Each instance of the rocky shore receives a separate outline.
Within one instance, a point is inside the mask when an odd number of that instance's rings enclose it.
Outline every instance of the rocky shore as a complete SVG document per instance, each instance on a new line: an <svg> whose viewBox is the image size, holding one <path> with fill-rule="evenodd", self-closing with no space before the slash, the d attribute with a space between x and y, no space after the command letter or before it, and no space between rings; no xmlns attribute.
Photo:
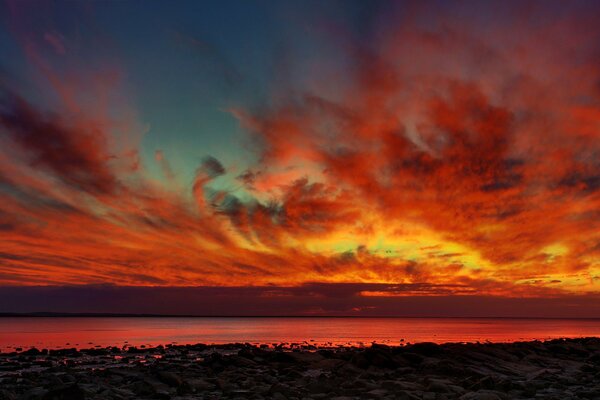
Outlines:
<svg viewBox="0 0 600 400"><path fill-rule="evenodd" d="M423 343L393 347L374 344L365 348L329 347L316 347L307 343L254 346L249 344L207 345L202 344L145 348L140 347L45 350L31 349L0 354L0 400L25 399L57 400L100 399L279 399L450 399L477 400L520 399L600 399L600 338L577 339L508 343L443 344Z"/></svg>

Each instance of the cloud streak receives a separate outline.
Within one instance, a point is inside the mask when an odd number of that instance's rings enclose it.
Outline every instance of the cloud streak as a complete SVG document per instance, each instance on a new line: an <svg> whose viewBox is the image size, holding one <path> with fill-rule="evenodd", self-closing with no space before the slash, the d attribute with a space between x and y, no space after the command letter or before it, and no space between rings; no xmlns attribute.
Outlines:
<svg viewBox="0 0 600 400"><path fill-rule="evenodd" d="M316 49L310 58L294 40L287 46L282 75L273 81L270 98L230 105L229 112L248 136L253 162L243 168L207 155L190 168L188 183L160 148L151 151L161 177L153 176L151 165L142 158L143 125L133 111L118 119L109 99L123 98L122 72L102 74L95 69L89 81L82 66L75 77L52 69L74 56L64 45L74 41L56 30L37 39L52 46L57 54L45 55L28 35L23 53L42 78L41 87L53 90L55 102L43 102L18 85L4 86L0 98L0 283L4 285L79 285L247 287L257 299L297 296L299 292L318 299L329 291L353 298L348 309L374 306L391 307L391 298L422 296L496 296L503 298L553 298L576 295L596 299L600 276L600 104L597 14L600 10L534 3L530 9L479 4L470 16L467 6L432 13L429 4L385 5L358 22L319 19L307 25L311 34L303 46L336 49L329 57ZM97 102L77 102L87 90L103 92ZM214 55L222 53L194 41L190 44ZM488 14L497 12L502 22L485 23ZM122 109L135 110L135 105L124 103ZM224 75L234 69L228 61Z"/></svg>

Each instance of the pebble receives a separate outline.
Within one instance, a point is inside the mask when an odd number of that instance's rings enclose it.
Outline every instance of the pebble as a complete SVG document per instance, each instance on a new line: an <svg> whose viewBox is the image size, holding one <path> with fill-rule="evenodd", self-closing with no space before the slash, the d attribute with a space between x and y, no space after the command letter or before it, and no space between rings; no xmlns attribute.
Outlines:
<svg viewBox="0 0 600 400"><path fill-rule="evenodd" d="M331 399L344 400L370 398L375 399L435 400L582 399L600 399L600 337L505 344L444 344L422 343L397 347L375 344L370 347L342 347L318 348L312 344L278 344L274 346L238 344L212 346L202 345L170 345L162 347L70 349L43 351L36 349L0 354L0 400L29 399L33 400L90 399L118 400L143 398L180 400L193 399Z"/></svg>

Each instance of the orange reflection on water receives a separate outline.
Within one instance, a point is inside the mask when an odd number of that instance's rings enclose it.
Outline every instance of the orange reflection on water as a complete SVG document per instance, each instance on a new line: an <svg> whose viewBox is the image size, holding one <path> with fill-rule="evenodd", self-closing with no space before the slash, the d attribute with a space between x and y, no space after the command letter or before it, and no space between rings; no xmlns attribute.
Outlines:
<svg viewBox="0 0 600 400"><path fill-rule="evenodd" d="M343 345L359 345L373 342L393 344L428 341L440 343L447 342L468 342L481 341L504 342L571 337L600 336L600 319L562 319L409 318L168 318L0 318L0 349L5 351L20 347L56 348L69 347L86 348L95 346L152 345L175 343L181 344L245 342L267 344L286 342Z"/></svg>

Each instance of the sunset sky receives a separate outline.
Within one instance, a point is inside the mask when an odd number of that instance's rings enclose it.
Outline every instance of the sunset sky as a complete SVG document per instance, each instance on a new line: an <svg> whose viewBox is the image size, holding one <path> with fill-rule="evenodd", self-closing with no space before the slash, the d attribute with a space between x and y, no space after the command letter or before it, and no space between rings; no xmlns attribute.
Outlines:
<svg viewBox="0 0 600 400"><path fill-rule="evenodd" d="M260 301L253 313L285 313L285 303L295 313L329 313L328 304L341 314L403 314L392 306L409 300L442 298L461 308L471 299L503 300L506 309L529 299L541 310L559 302L600 315L600 140L600 5L593 1L456 2L362 1L238 1L1 1L0 6L0 295L39 300L25 307L5 302L0 311L40 311L51 289L61 298L99 292L97 303L111 291L141 291L149 298L185 285L203 291L199 303L227 297L222 314L235 313L236 301ZM120 311L118 301L108 307L71 308L58 301L53 310ZM162 312L178 313L183 294ZM188 302L183 312L194 313Z"/></svg>

